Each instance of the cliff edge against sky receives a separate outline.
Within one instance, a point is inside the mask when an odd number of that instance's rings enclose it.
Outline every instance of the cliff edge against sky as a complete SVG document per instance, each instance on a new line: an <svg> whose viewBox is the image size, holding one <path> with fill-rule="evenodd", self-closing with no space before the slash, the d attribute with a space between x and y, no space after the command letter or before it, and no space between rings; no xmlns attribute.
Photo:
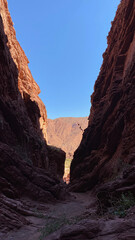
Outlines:
<svg viewBox="0 0 135 240"><path fill-rule="evenodd" d="M135 164L135 1L127 0L122 0L119 6L109 34L107 38L108 46L103 56L103 63L97 80L94 87L94 92L91 97L92 106L89 118L89 126L84 132L82 141L79 147L76 151L71 166L71 182L74 190L83 191L90 189L99 183L104 182L108 179L119 173L123 165L128 164Z"/></svg>

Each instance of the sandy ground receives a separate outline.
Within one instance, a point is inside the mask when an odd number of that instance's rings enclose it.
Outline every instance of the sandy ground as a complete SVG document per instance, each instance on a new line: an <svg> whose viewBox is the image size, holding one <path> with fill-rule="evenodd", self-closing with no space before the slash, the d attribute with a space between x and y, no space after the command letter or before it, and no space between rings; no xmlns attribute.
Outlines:
<svg viewBox="0 0 135 240"><path fill-rule="evenodd" d="M71 193L71 196L72 194L71 200L67 200L63 202L59 202L55 204L40 204L36 206L38 207L32 210L36 212L36 216L30 216L25 218L30 221L30 225L22 227L23 228L13 231L8 232L10 233L4 234L0 233L0 240L40 240L42 236L43 232L42 229L44 229L48 220L48 218L57 219L61 219L61 217L65 216L67 220L68 219L75 219L79 217L83 217L86 218L95 214L96 208L96 200L89 191L88 193Z"/></svg>

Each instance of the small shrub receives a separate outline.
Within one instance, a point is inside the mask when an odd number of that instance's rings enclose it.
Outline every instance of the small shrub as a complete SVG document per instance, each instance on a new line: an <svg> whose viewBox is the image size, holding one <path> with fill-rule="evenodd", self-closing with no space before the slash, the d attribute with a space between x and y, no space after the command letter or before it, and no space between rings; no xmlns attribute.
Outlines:
<svg viewBox="0 0 135 240"><path fill-rule="evenodd" d="M123 193L118 197L119 196L115 196L111 193L101 193L105 196L104 197L99 195L99 207L98 214L101 216L107 214L109 214L121 217L125 217L127 213L127 210L131 207L135 205L135 198L133 194L134 193L128 192L127 193Z"/></svg>
<svg viewBox="0 0 135 240"><path fill-rule="evenodd" d="M50 220L49 217L46 224L44 228L41 229L41 235L39 239L41 240L45 237L61 228L61 227L70 223L69 221L65 216L66 215L61 216L60 218L55 218Z"/></svg>
<svg viewBox="0 0 135 240"><path fill-rule="evenodd" d="M88 216L82 215L73 217L69 219L67 218L65 214L62 215L58 218L54 218L47 216L49 217L45 219L47 220L45 227L44 226L41 230L40 229L41 233L39 240L41 240L45 237L54 232L58 230L62 227L66 225L72 225L76 224L82 220L88 218Z"/></svg>
<svg viewBox="0 0 135 240"><path fill-rule="evenodd" d="M114 202L114 205L115 209L114 214L120 217L122 217L126 216L127 212L127 210L131 207L135 205L135 199L134 195L130 192L126 192L128 193L123 194L125 193L122 193L120 199L118 201Z"/></svg>

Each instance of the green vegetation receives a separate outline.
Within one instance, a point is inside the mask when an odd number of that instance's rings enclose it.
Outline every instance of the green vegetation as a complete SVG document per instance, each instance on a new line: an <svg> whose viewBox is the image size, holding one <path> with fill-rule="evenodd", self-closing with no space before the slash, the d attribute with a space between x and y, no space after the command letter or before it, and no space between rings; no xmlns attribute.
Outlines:
<svg viewBox="0 0 135 240"><path fill-rule="evenodd" d="M129 208L134 206L135 204L135 199L134 195L130 192L126 193L122 193L120 199L117 200L112 202L112 206L114 207L114 215L121 217L122 217L126 216L127 212L127 211Z"/></svg>
<svg viewBox="0 0 135 240"><path fill-rule="evenodd" d="M77 223L82 220L86 218L88 218L88 216L81 215L79 216L73 217L69 219L67 218L65 214L62 215L58 217L60 218L56 218L50 217L46 218L47 221L45 227L44 227L40 230L41 232L41 236L40 234L39 240L41 240L45 237L52 233L53 233L58 230L62 227L66 225L72 225Z"/></svg>
<svg viewBox="0 0 135 240"><path fill-rule="evenodd" d="M65 168L68 168L69 170L71 163L72 160L71 159L66 159L65 162Z"/></svg>
<svg viewBox="0 0 135 240"><path fill-rule="evenodd" d="M68 220L65 216L64 214L63 216L59 217L61 218L56 218L50 219L52 218L48 217L45 227L44 226L41 230L41 234L39 239L41 240L45 237L61 228L63 226L69 224Z"/></svg>
<svg viewBox="0 0 135 240"><path fill-rule="evenodd" d="M108 215L113 215L117 216L121 218L126 216L127 214L127 210L135 205L135 197L132 192L126 192L128 193L123 193L118 197L117 195L117 197L110 194L111 195L106 196L104 200L102 198L101 202L99 199L99 214L100 216L110 214Z"/></svg>

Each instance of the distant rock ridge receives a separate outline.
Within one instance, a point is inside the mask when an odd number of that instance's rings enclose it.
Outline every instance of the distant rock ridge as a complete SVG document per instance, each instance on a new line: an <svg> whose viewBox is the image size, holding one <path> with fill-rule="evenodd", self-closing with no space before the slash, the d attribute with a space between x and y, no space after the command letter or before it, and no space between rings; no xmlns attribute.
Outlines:
<svg viewBox="0 0 135 240"><path fill-rule="evenodd" d="M82 137L83 132L86 128L88 125L88 117L60 117L62 118L57 118L53 120L52 119L48 119L47 122L48 122L47 126L48 144L55 145L53 146L59 147L65 151L66 153L66 158L71 159L73 158L73 154L76 149L79 145Z"/></svg>
<svg viewBox="0 0 135 240"><path fill-rule="evenodd" d="M97 184L104 182L116 175L122 169L124 165L128 164L130 165L135 164L135 0L122 0L119 6L109 34L107 39L108 43L108 47L103 55L103 63L94 87L94 92L91 97L91 101L92 105L89 118L89 123L88 127L84 132L80 147L75 151L74 158L71 165L71 189L75 191L85 191L92 188Z"/></svg>

